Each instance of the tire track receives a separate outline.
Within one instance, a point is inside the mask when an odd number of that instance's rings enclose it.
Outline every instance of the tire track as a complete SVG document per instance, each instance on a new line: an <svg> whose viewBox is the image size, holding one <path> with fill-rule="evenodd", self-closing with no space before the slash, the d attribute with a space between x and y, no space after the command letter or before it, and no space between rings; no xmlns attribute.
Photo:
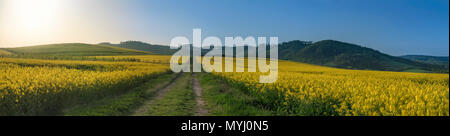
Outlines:
<svg viewBox="0 0 450 136"><path fill-rule="evenodd" d="M131 116L145 116L148 109L154 102L159 100L163 98L167 92L171 90L179 80L183 73L179 73L170 83L158 91L154 95L154 96L145 101L141 107L140 107L131 114Z"/></svg>
<svg viewBox="0 0 450 136"><path fill-rule="evenodd" d="M204 116L209 114L209 112L205 107L205 101L201 98L202 96L202 89L199 83L197 76L198 75L194 73L193 76L193 87L192 87L195 93L196 97L196 101L197 105L195 111L195 116Z"/></svg>

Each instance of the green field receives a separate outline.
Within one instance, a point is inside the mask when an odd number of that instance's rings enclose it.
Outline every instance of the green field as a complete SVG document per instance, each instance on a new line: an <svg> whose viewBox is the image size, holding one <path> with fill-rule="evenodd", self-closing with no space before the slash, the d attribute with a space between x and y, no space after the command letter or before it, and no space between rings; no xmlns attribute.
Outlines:
<svg viewBox="0 0 450 136"><path fill-rule="evenodd" d="M104 56L125 55L140 55L151 54L150 52L134 50L130 49L120 48L111 46L103 45L84 44L80 43L70 43L66 44L56 44L46 45L32 46L12 48L7 48L6 50L13 53L17 55L26 56Z"/></svg>

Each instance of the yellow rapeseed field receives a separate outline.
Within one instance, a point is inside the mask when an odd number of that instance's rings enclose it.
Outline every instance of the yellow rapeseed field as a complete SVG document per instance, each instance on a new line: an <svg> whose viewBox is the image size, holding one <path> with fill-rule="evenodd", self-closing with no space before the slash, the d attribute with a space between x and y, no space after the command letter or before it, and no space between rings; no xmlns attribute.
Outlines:
<svg viewBox="0 0 450 136"><path fill-rule="evenodd" d="M254 103L259 104L263 107L285 112L292 115L373 116L449 116L449 74L443 74L395 72L358 70L346 70L286 61L279 61L279 70L278 79L275 83L265 84L259 83L259 78L262 73L255 73L249 72L239 73L233 72L213 73L229 82L230 85L240 88L255 97ZM58 60L25 59L11 58L0 58L0 108L0 115L31 115L52 114L48 111L59 112L62 108L86 101L97 99L115 93L121 93L143 82L147 79L162 73L169 72L169 64L170 56L163 56L146 55L142 56L97 56L94 61Z"/></svg>
<svg viewBox="0 0 450 136"><path fill-rule="evenodd" d="M137 62L114 62L92 61L54 60L25 59L7 58L0 58L0 115L29 115L50 114L49 111L56 112L62 108L78 103L95 99L111 94L124 92L156 75L170 71L168 65ZM159 56L152 56L157 58Z"/></svg>
<svg viewBox="0 0 450 136"><path fill-rule="evenodd" d="M88 58L94 58L99 60L104 59L111 59L115 60L134 61L140 62L162 64L169 64L171 57L172 56L166 55L137 55L133 56L92 56ZM156 56L158 57L155 57Z"/></svg>
<svg viewBox="0 0 450 136"><path fill-rule="evenodd" d="M344 116L449 116L449 74L443 74L394 72L338 69L285 61L280 61L278 79L275 83L265 84L258 83L260 73L237 73L233 72L223 73L213 73L225 79L232 85L242 88L258 98L255 103L259 103L266 107L280 110L295 115L321 115Z"/></svg>

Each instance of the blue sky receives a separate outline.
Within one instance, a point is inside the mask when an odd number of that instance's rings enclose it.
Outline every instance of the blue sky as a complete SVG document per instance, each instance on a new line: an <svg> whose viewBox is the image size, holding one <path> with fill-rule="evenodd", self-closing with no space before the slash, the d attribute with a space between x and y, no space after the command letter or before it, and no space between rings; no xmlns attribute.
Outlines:
<svg viewBox="0 0 450 136"><path fill-rule="evenodd" d="M417 54L426 55L449 56L449 0L443 0L219 0L126 0L66 0L65 7L61 12L65 13L65 20L70 20L62 23L68 23L56 33L66 36L54 41L50 40L46 42L81 42L94 43L106 41L115 42L130 40L138 40L156 44L168 44L174 36L184 36L191 37L193 28L201 28L203 37L210 36L224 37L229 36L278 36L280 41L300 40L315 41L330 39L359 44L368 47L393 55ZM77 27L71 30L74 25L67 25L71 23L83 24L83 27ZM62 29L67 29L65 33Z"/></svg>

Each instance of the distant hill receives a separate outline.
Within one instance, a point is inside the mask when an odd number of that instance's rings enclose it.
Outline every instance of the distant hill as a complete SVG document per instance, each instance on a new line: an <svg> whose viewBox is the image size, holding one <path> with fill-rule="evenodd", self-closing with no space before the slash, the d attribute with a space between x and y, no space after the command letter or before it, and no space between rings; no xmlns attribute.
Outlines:
<svg viewBox="0 0 450 136"><path fill-rule="evenodd" d="M369 48L353 44L332 40L325 40L313 43L311 42L296 41L286 42L279 45L279 58L282 59L321 65L341 68L356 69L382 70L389 71L409 71L432 72L448 72L448 68L437 65L414 61L398 57L391 56Z"/></svg>
<svg viewBox="0 0 450 136"><path fill-rule="evenodd" d="M4 50L20 56L44 56L42 55L49 56L100 56L121 55L134 55L151 54L147 52L129 49L122 48L118 48L113 46L101 45L97 45L78 43L66 43L64 44L58 44L42 45L22 47L12 48L5 48Z"/></svg>
<svg viewBox="0 0 450 136"><path fill-rule="evenodd" d="M449 64L449 57L434 56L418 55L406 55L402 56L398 56L402 58L411 60L425 63L432 64L440 65L444 65L448 66Z"/></svg>
<svg viewBox="0 0 450 136"><path fill-rule="evenodd" d="M137 50L145 51L150 52L153 54L166 55L171 55L173 54L178 50L172 49L171 50L169 46L159 45L154 45L138 41L125 41L127 42L122 42L119 44L101 43L98 45L107 45L116 47L132 49Z"/></svg>
<svg viewBox="0 0 450 136"><path fill-rule="evenodd" d="M448 73L448 65L447 67L440 65L425 63L388 55L373 49L354 44L331 40L325 40L316 42L302 41L296 40L294 41L286 42L279 44L279 59L301 62L312 64L334 67L340 68L353 69L373 70L394 71L425 72L429 72ZM171 50L168 46L154 45L136 41L130 41L126 42L123 42L119 44L115 44L103 43L103 44L117 47L133 49L151 52L155 54L161 54L170 55L176 52L178 50ZM246 48L235 52L245 52L245 57L247 54L248 48L255 48L253 47L244 47ZM202 49L202 55L204 55L211 50L207 49ZM222 52L224 53L225 48L224 46Z"/></svg>
<svg viewBox="0 0 450 136"><path fill-rule="evenodd" d="M6 56L14 54L10 52L5 49L0 48L0 56Z"/></svg>
<svg viewBox="0 0 450 136"><path fill-rule="evenodd" d="M378 70L391 71L428 72L448 73L448 61L448 57L438 57L411 55L398 57L387 55L376 50L349 43L332 40L326 40L315 42L297 41L284 42L279 45L279 59L294 61L340 68L353 69ZM4 48L0 49L0 56L10 55L23 56L98 56L125 55L141 55L150 54L171 55L177 51L166 46L160 45L153 45L137 41L127 41L119 44L101 43L96 45L90 44L75 43L43 45L13 48ZM247 52L249 46L244 49L235 52ZM210 50L202 49L203 55ZM441 65L446 63L447 65Z"/></svg>

